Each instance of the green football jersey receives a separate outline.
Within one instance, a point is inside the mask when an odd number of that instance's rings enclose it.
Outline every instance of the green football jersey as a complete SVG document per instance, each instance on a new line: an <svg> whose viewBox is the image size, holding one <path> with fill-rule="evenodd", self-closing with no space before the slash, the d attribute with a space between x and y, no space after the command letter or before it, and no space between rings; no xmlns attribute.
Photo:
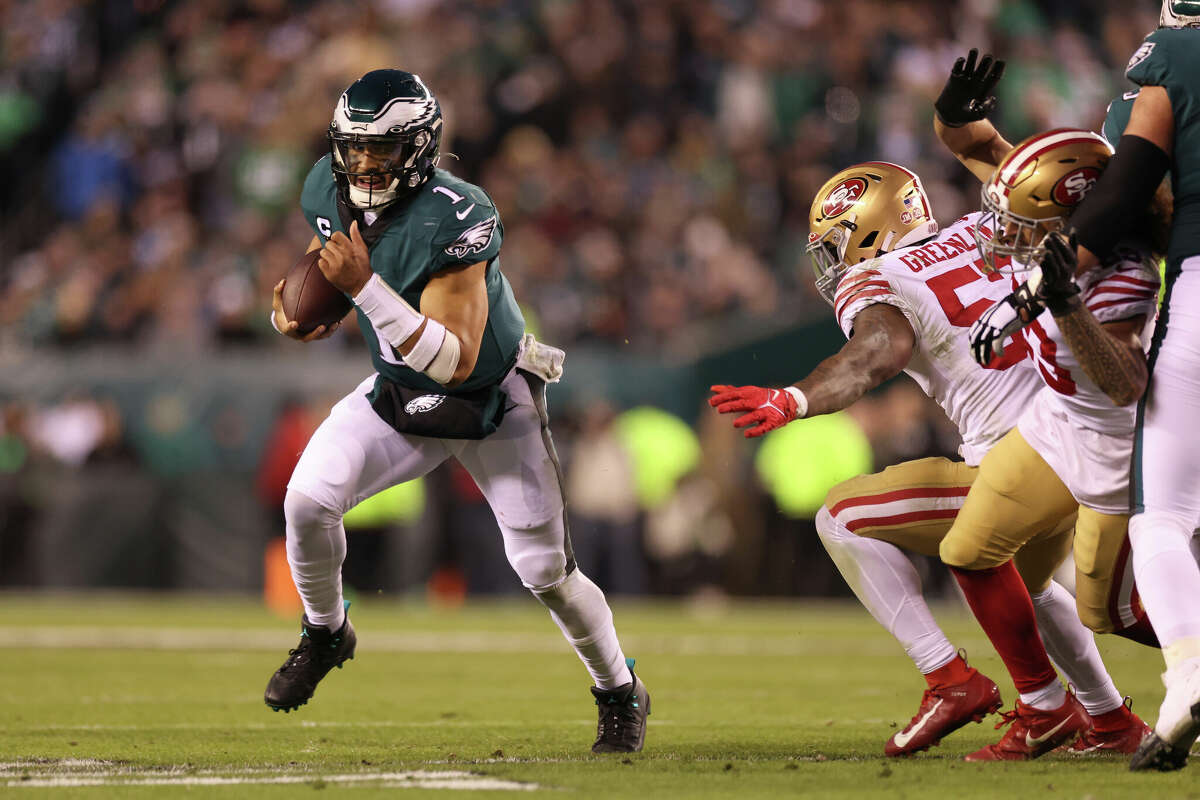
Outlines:
<svg viewBox="0 0 1200 800"><path fill-rule="evenodd" d="M1101 132L1110 145L1115 148L1130 119L1133 103L1140 90L1133 90L1126 92L1112 100L1107 109Z"/></svg>
<svg viewBox="0 0 1200 800"><path fill-rule="evenodd" d="M1171 174L1174 197L1174 213L1167 261L1176 263L1183 258L1200 253L1200 29L1186 28L1160 28L1149 34L1130 60L1126 72L1127 77L1140 86L1161 86L1165 88L1171 103L1175 124L1172 170Z"/></svg>
<svg viewBox="0 0 1200 800"><path fill-rule="evenodd" d="M509 283L501 271L499 253L504 231L497 211L485 191L439 168L412 196L385 210L372 226L360 227L368 244L372 269L413 307L419 309L421 293L431 278L444 268L487 261L485 277L489 304L488 317L476 366L466 382L449 390L403 363L399 353L380 334L361 311L357 311L358 323L371 353L373 365L380 376L407 387L435 393L466 393L499 383L513 365L524 330L524 320ZM304 183L300 202L306 219L323 242L335 231L348 232L338 210L337 191L327 154L312 167ZM384 226L380 234L376 225Z"/></svg>

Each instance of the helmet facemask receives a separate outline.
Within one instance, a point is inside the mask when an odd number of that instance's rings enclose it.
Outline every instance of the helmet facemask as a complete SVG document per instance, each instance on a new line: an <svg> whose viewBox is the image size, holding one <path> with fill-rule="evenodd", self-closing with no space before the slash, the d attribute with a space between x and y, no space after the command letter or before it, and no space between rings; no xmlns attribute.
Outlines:
<svg viewBox="0 0 1200 800"><path fill-rule="evenodd" d="M837 285L849 267L846 261L846 250L854 224L853 219L848 219L828 229L823 235L810 234L810 241L806 248L806 253L810 256L815 277L815 284L818 291L828 302L833 303Z"/></svg>
<svg viewBox="0 0 1200 800"><path fill-rule="evenodd" d="M357 133L344 133L331 128L328 135L332 157L332 168L346 192L350 203L355 207L366 210L382 208L422 182L418 162L429 148L431 138L427 131L421 130L408 134L374 136Z"/></svg>
<svg viewBox="0 0 1200 800"><path fill-rule="evenodd" d="M1159 23L1159 28L1170 27L1174 28L1183 27L1200 27L1200 0L1163 0Z"/></svg>
<svg viewBox="0 0 1200 800"><path fill-rule="evenodd" d="M1045 253L1044 240L1050 233L1063 230L1066 220L1065 215L1039 219L1023 216L1001 207L1002 199L998 201L993 192L989 192L990 184L985 184L982 191L981 207L982 213L972 232L981 254L983 263L982 271L986 273L1018 274L1027 271L1037 265Z"/></svg>

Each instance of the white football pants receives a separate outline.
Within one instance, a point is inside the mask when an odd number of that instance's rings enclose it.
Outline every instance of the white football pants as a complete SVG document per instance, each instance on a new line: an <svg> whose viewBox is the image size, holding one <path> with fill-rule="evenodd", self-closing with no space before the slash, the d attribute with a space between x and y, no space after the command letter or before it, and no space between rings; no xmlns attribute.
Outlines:
<svg viewBox="0 0 1200 800"><path fill-rule="evenodd" d="M1157 322L1149 387L1140 407L1132 473L1134 514L1129 524L1135 576L1141 599L1170 663L1173 645L1185 639L1200 644L1200 572L1189 545L1195 530L1200 524L1200 372L1200 255L1185 259L1182 272L1168 282L1167 300Z"/></svg>
<svg viewBox="0 0 1200 800"><path fill-rule="evenodd" d="M440 439L402 435L377 416L366 397L374 382L373 375L336 404L307 445L288 484L285 509L288 560L309 621L315 625L338 626L342 618L341 566L347 546L341 516L360 501L393 485L424 476L453 455L472 476L495 514L509 562L524 585L546 606L600 688L614 688L631 681L603 592L576 569L565 526L564 503L558 464L548 426L544 382L514 368L502 382L508 409L497 431L483 440Z"/></svg>

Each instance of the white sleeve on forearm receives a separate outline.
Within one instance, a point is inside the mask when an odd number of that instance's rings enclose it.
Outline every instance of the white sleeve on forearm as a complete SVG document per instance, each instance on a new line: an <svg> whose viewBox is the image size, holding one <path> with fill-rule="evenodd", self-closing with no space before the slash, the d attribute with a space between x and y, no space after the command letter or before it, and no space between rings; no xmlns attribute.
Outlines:
<svg viewBox="0 0 1200 800"><path fill-rule="evenodd" d="M365 314L372 324L394 348L399 349L421 326L426 317L410 305L375 272L361 290L353 299L354 304Z"/></svg>

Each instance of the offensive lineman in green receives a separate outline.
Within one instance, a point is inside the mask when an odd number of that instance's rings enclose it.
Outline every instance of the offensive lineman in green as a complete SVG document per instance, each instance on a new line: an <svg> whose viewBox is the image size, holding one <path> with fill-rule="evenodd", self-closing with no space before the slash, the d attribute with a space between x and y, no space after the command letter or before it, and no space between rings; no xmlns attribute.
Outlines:
<svg viewBox="0 0 1200 800"><path fill-rule="evenodd" d="M503 226L487 193L437 167L443 118L437 100L416 74L388 69L368 72L340 96L329 132L330 154L318 161L306 179L301 196L302 211L315 232L307 250L323 249L319 264L327 280L353 299L376 372L337 404L309 442L291 478L285 502L288 563L305 608L301 640L269 682L264 699L272 709L288 711L306 703L325 673L354 656L356 636L344 610L340 569L347 547L341 516L361 500L388 487L424 475L453 455L470 472L495 513L509 562L523 583L546 607L591 674L600 717L593 753L641 751L651 700L621 651L605 596L576 566L568 539L558 464L548 427L544 387L560 377L563 352L544 346L524 333L524 321L499 263ZM322 326L304 336L282 311L282 282L275 288L273 324L288 337L308 342L331 334Z"/></svg>
<svg viewBox="0 0 1200 800"><path fill-rule="evenodd" d="M1183 768L1191 746L1200 732L1200 571L1191 548L1193 533L1200 525L1200 433L1194 422L1200 412L1200 3L1195 0L1163 0L1159 28L1150 34L1130 59L1125 75L1141 87L1130 109L1124 102L1113 102L1104 129L1118 129L1126 110L1129 118L1107 169L1073 215L1079 272L1097 265L1148 205L1164 174L1170 169L1175 204L1165 274L1166 292L1149 354L1149 384L1139 406L1131 479L1133 515L1129 524L1135 576L1144 606L1162 647L1167 668L1163 676L1166 692L1153 733L1145 738L1130 764L1131 770ZM1105 367L1116 372L1125 367L1115 351Z"/></svg>

